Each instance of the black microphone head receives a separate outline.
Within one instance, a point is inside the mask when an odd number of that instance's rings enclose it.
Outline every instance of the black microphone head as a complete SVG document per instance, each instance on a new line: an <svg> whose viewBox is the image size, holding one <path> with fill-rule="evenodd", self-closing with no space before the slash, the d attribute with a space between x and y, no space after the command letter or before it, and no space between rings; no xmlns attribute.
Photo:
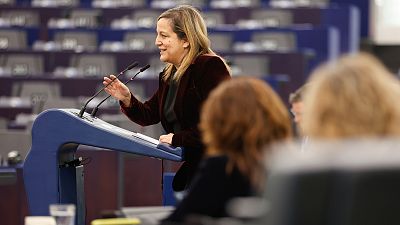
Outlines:
<svg viewBox="0 0 400 225"><path fill-rule="evenodd" d="M126 70L130 70L138 65L139 63L135 61L136 62L134 62L128 66Z"/></svg>
<svg viewBox="0 0 400 225"><path fill-rule="evenodd" d="M142 72L148 69L150 66L148 63L147 65L141 68L140 71L141 72Z"/></svg>

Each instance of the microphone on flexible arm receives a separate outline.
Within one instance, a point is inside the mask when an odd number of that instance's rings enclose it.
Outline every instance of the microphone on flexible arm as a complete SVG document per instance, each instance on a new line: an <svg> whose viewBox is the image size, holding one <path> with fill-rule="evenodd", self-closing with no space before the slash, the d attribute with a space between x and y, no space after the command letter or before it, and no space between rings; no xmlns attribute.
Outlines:
<svg viewBox="0 0 400 225"><path fill-rule="evenodd" d="M136 61L132 63L126 68L122 71L113 79L112 79L110 83L109 83L100 90L90 98L89 98L81 109L78 115L81 119L83 115L89 102L91 101L101 92L112 83L119 77L127 71L130 70L138 65L138 61L137 63Z"/></svg>
<svg viewBox="0 0 400 225"><path fill-rule="evenodd" d="M93 109L90 116L95 117L96 114L98 110L100 105L110 97L112 96L110 95L108 95L108 96L98 103L98 105L94 108ZM141 68L140 69L134 76L125 82L124 83L125 85L131 81L140 73L148 69L150 66L148 63L147 65Z"/></svg>

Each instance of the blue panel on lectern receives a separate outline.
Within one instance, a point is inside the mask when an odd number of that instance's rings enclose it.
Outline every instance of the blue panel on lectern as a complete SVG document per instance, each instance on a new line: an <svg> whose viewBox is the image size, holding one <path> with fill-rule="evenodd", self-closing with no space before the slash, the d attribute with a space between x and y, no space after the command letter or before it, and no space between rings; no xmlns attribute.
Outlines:
<svg viewBox="0 0 400 225"><path fill-rule="evenodd" d="M165 144L158 145L144 140L136 136L136 133L117 127L97 118L90 117L90 115L85 113L83 118L78 117L79 110L75 109L52 109L43 112L38 116L33 125L32 130L32 146L26 158L24 165L24 179L30 212L30 215L36 216L43 215L49 215L49 204L56 203L72 203L76 204L80 201L75 197L80 193L76 189L76 185L66 185L70 182L76 183L76 173L59 167L66 162L72 160L78 145L86 145L147 156L176 161L182 161L184 151L180 148L172 148ZM84 209L80 209L78 204L77 218L82 217L80 214L84 213ZM82 221L77 221L78 225L82 224Z"/></svg>

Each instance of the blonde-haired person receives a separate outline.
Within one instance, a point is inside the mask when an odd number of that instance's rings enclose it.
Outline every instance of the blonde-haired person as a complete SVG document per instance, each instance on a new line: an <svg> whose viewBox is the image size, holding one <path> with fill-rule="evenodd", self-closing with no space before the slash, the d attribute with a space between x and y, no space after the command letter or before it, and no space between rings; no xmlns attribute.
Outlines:
<svg viewBox="0 0 400 225"><path fill-rule="evenodd" d="M200 126L206 146L206 155L186 196L170 216L165 220L171 222L182 222L191 215L200 215L212 217L227 217L226 206L232 198L257 195L262 187L264 175L263 156L269 150L268 146L276 142L284 141L291 137L292 132L289 114L284 104L270 86L263 81L253 78L235 78L221 84L211 93L202 110Z"/></svg>
<svg viewBox="0 0 400 225"><path fill-rule="evenodd" d="M326 139L332 139L372 137L387 137L400 135L400 105L397 103L400 98L400 84L397 78L387 70L381 62L373 56L367 53L359 53L357 54L347 55L334 62L321 66L312 74L310 79L311 83L305 97L305 111L302 124L305 134L311 138Z"/></svg>
<svg viewBox="0 0 400 225"><path fill-rule="evenodd" d="M198 10L191 6L183 5L164 11L158 18L156 31L157 35L155 42L160 51L160 60L168 64L159 76L159 88L149 100L143 103L136 99L127 86L117 80L110 85L104 90L120 101L122 112L128 116L134 122L144 126L161 123L167 134L161 136L158 141L185 148L185 161L176 174L173 181L173 189L179 192L187 187L202 156L204 147L201 141L200 133L198 129L200 107L210 91L223 81L230 78L229 68L221 57L217 56L211 49L204 20ZM115 76L104 77L103 85L108 85Z"/></svg>

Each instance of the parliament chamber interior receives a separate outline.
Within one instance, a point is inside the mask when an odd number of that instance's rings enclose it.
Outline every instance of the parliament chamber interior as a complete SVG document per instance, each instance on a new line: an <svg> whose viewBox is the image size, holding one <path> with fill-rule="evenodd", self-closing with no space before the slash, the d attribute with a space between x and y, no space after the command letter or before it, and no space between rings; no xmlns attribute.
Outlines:
<svg viewBox="0 0 400 225"><path fill-rule="evenodd" d="M200 9L207 25L212 49L226 60L232 71L232 76L252 76L264 80L277 92L284 102L288 104L289 95L305 83L310 73L320 64L337 58L343 54L367 51L377 56L393 73L398 74L400 63L400 40L390 39L396 33L380 23L379 1L374 0L151 0L0 0L0 200L0 224L23 225L25 216L30 214L24 184L22 166L32 144L31 127L40 114L48 109L61 108L80 109L91 96L103 88L102 80L105 75L118 73L134 61L139 63L138 67L126 72L120 79L126 82L137 73L139 68L148 64L150 68L139 74L128 86L140 100L148 99L157 88L159 75L165 65L159 60L159 52L154 42L156 36L155 27L158 15L166 9L182 4L190 4ZM171 197L171 176L179 166L179 162L84 145L80 145L75 155L84 159L85 225L124 207L174 205L175 201ZM163 132L161 125L145 127L135 124L121 113L119 103L110 97L98 109L97 117L110 124L134 132L138 132L157 139ZM87 112L93 110L107 95L103 91L87 105Z"/></svg>

